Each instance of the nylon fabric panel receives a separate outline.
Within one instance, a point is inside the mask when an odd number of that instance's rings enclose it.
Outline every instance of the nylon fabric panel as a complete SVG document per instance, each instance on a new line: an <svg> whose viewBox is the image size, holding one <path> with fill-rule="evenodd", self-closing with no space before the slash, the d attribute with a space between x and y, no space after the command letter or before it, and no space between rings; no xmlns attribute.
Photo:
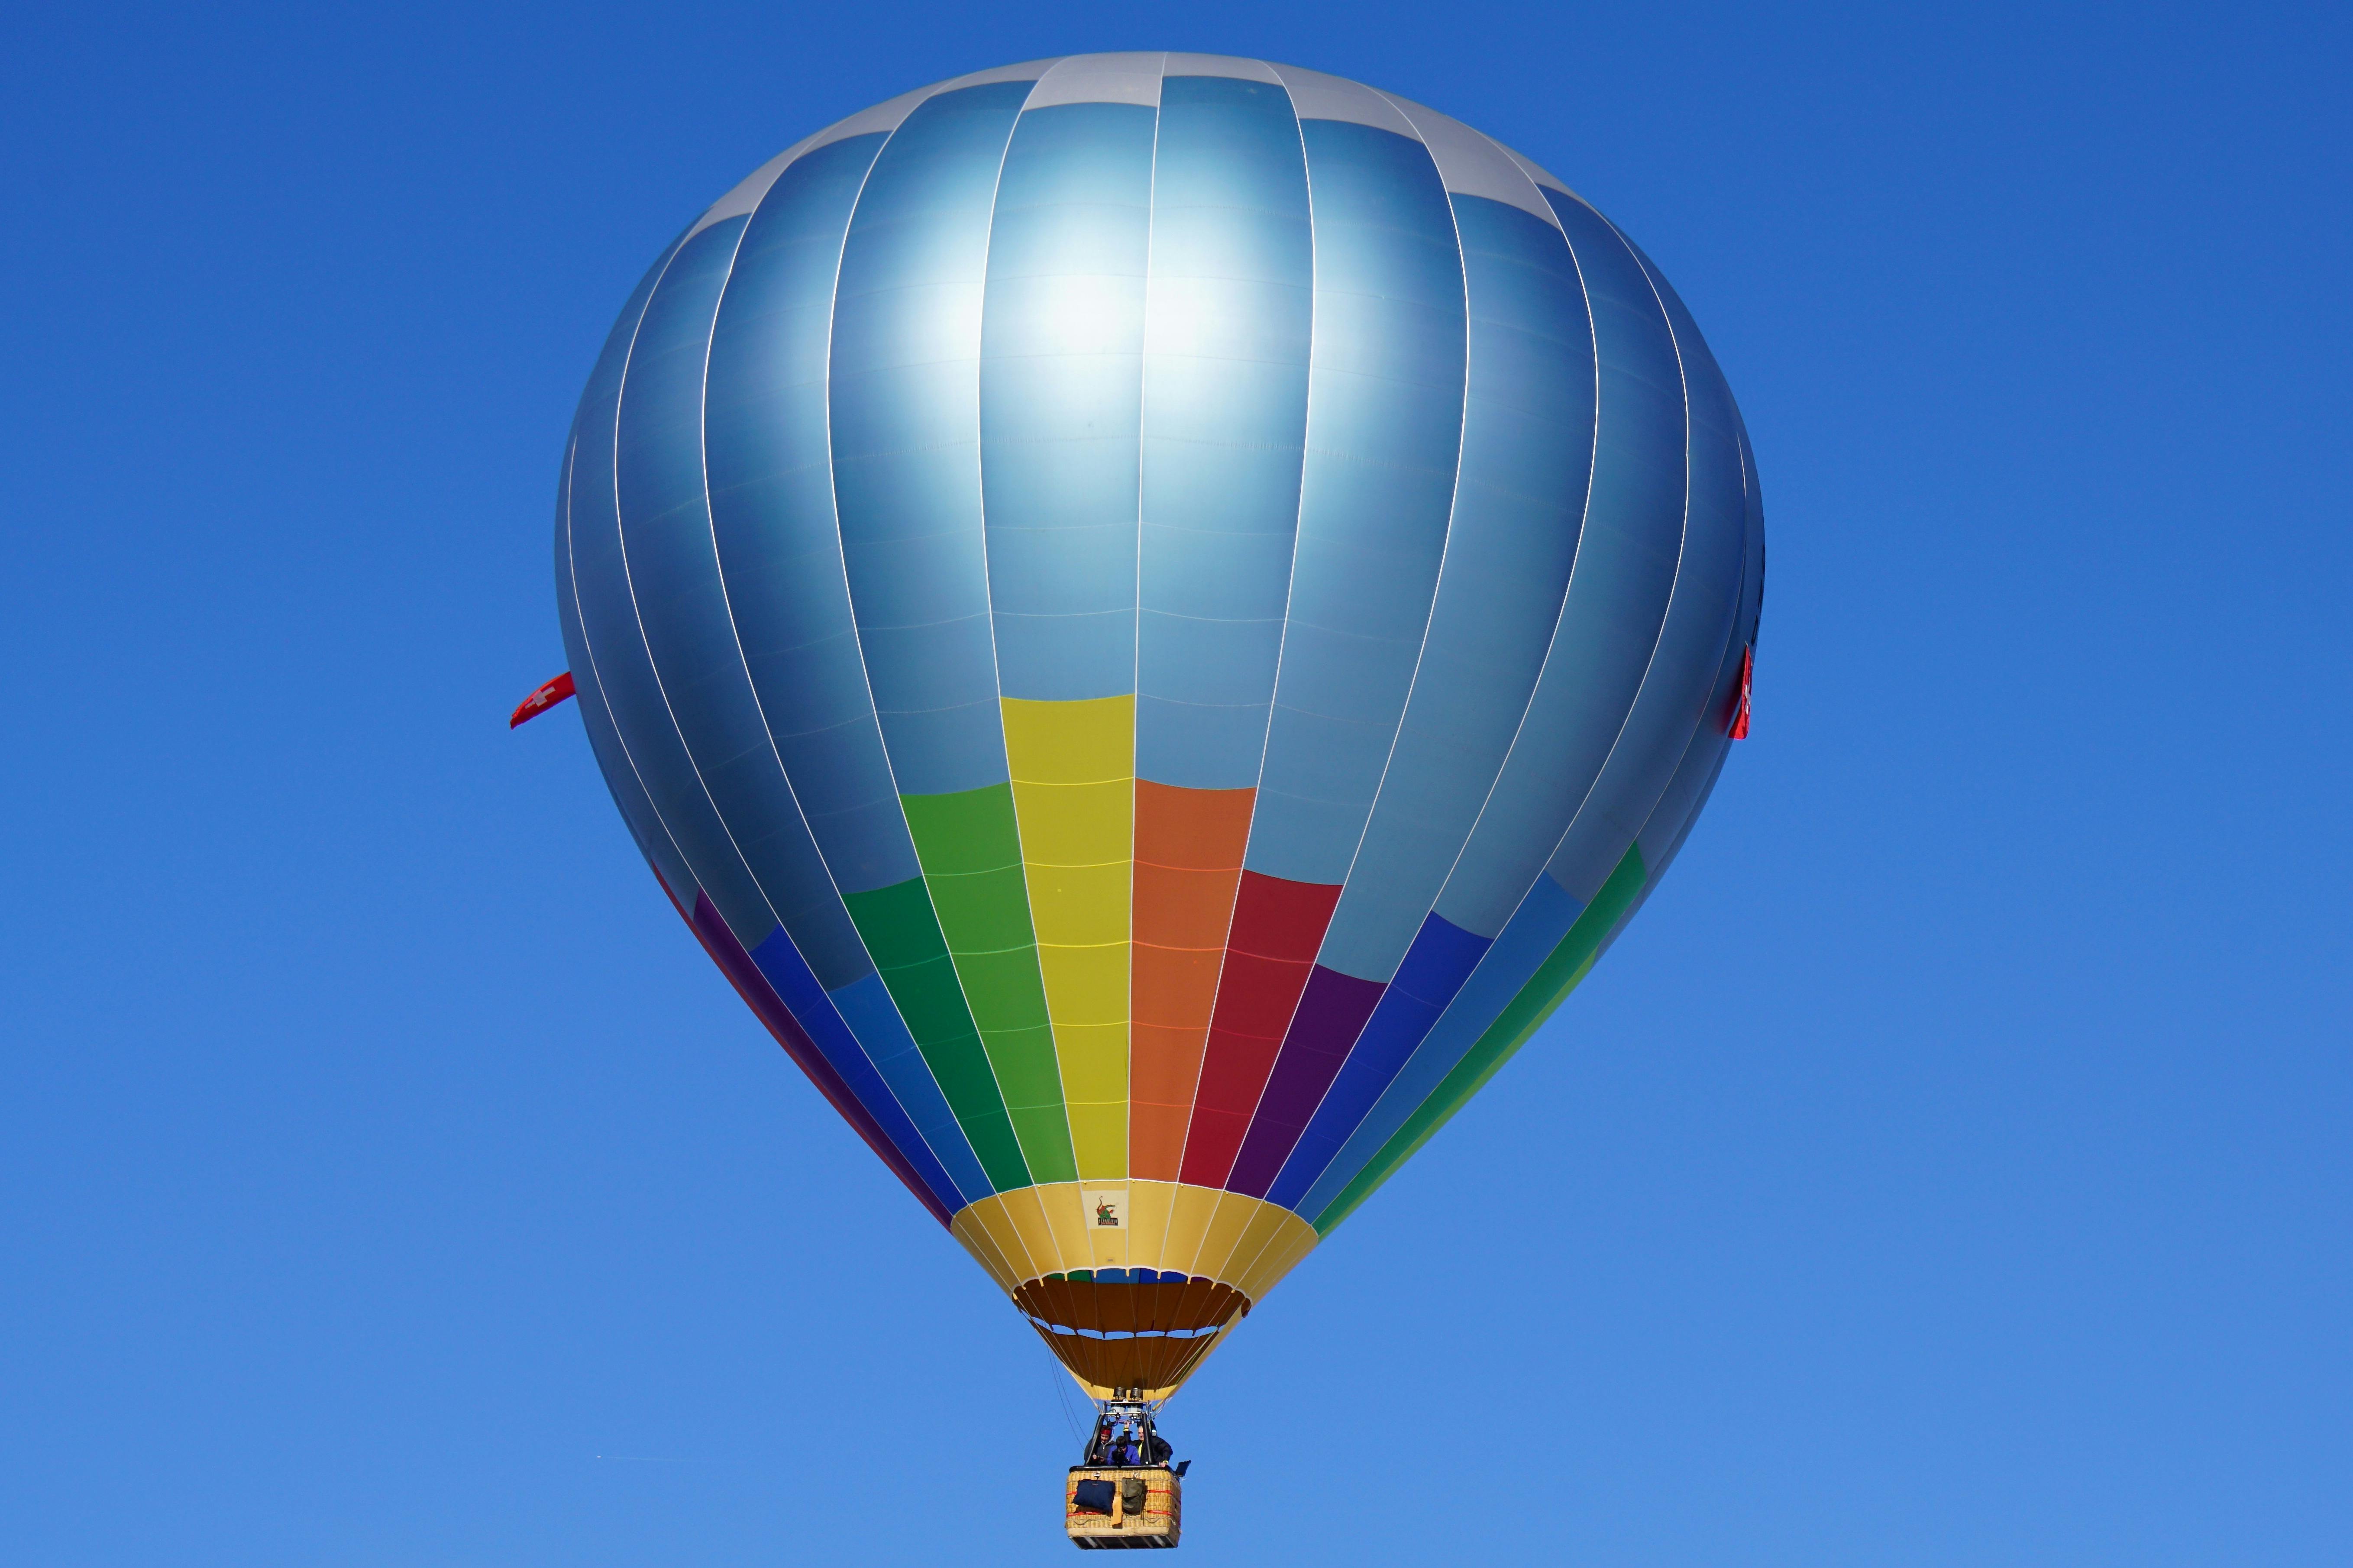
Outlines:
<svg viewBox="0 0 2353 1568"><path fill-rule="evenodd" d="M1026 887L1079 1173L1083 1180L1117 1179L1127 1175L1130 921L1134 820L1134 700L1125 695L1087 701L1039 702L1004 700L1005 729Z"/></svg>
<svg viewBox="0 0 2353 1568"><path fill-rule="evenodd" d="M1386 983L1360 979L1318 964L1314 966L1227 1182L1229 1189L1263 1198L1321 1096L1369 1019L1387 987Z"/></svg>
<svg viewBox="0 0 2353 1568"><path fill-rule="evenodd" d="M1593 424L1593 346L1581 288L1558 229L1514 207L1477 196L1451 198L1462 243L1471 324L1461 462L1443 566L1411 692L1373 810L1319 957L1319 972L1386 983L1419 934L1510 750L1554 634L1577 548L1589 472ZM1264 1193L1347 1058L1372 1005L1356 988L1335 984L1307 991L1268 1083L1232 1183L1239 1190Z"/></svg>
<svg viewBox="0 0 2353 1568"><path fill-rule="evenodd" d="M848 896L846 901L892 999L994 1185L999 1191L1028 1186L1032 1178L994 1071L964 995L925 883L919 877L896 886Z"/></svg>
<svg viewBox="0 0 2353 1568"><path fill-rule="evenodd" d="M1320 961L1344 973L1386 981L1403 959L1461 851L1520 727L1559 619L1582 525L1594 434L1593 342L1582 289L1559 230L1514 208L1480 197L1453 198L1462 240L1471 321L1463 452L1444 566L1408 710Z"/></svg>
<svg viewBox="0 0 2353 1568"><path fill-rule="evenodd" d="M617 434L617 485L630 593L669 712L705 791L764 897L827 986L841 985L871 972L871 964L839 899L774 752L738 648L714 551L703 481L701 436L703 370L719 299L744 223L732 218L702 231L684 246L648 305L623 389Z"/></svg>
<svg viewBox="0 0 2353 1568"><path fill-rule="evenodd" d="M1307 1188L1338 1153L1343 1140L1353 1131L1453 1000L1492 944L1488 939L1454 928L1434 913L1425 918L1423 928L1266 1195L1270 1201L1295 1209Z"/></svg>
<svg viewBox="0 0 2353 1568"><path fill-rule="evenodd" d="M833 1108L944 1226L950 1223L950 1211L944 1211L901 1152L888 1140L776 995L759 969L706 898L698 898L687 921L710 957L744 1002Z"/></svg>
<svg viewBox="0 0 2353 1568"><path fill-rule="evenodd" d="M681 913L699 888L655 809L621 740L597 677L579 613L573 551L573 500L583 428L592 422L591 409L603 409L603 438L591 444L605 453L604 477L609 485L611 419L621 373L646 302L681 242L673 241L641 278L611 329L586 385L568 437L561 476L554 544L559 626L578 696L577 706L599 767L634 841Z"/></svg>
<svg viewBox="0 0 2353 1568"><path fill-rule="evenodd" d="M1306 970L1269 970L1266 952L1317 949L1366 824L1418 664L1447 536L1461 432L1466 349L1461 263L1448 201L1425 148L1392 132L1339 121L1303 122L1314 216L1316 292L1306 458L1289 613L1246 867L1264 880L1244 883L1186 1152L1185 1180L1225 1184L1307 979ZM1240 935L1245 911L1264 921L1278 906L1250 911L1248 889L1278 886L1319 889L1314 898L1284 900L1316 919L1244 949Z"/></svg>
<svg viewBox="0 0 2353 1568"><path fill-rule="evenodd" d="M1497 932L1555 850L1620 734L1658 640L1682 549L1685 482L1683 376L1665 318L1637 261L1617 235L1579 203L1547 193L1559 213L1592 310L1599 382L1594 474L1581 540L1558 629L1512 752L1435 908L1450 923L1487 935Z"/></svg>
<svg viewBox="0 0 2353 1568"><path fill-rule="evenodd" d="M1339 1138L1340 1149L1293 1207L1310 1218L1329 1207L1347 1183L1372 1160L1415 1110L1423 1103L1571 930L1584 908L1554 880L1539 876L1501 933L1493 939L1429 1032L1406 1053L1403 1063L1387 1082L1358 1086L1357 1093L1370 1092L1372 1106L1353 1127L1329 1126L1325 1135Z"/></svg>
<svg viewBox="0 0 2353 1568"><path fill-rule="evenodd" d="M579 616L573 563L572 510L580 443L593 409L603 409L603 439L593 443L606 454L605 476L609 484L612 406L627 356L646 302L681 241L673 241L639 279L609 332L577 404L561 471L554 543L559 628L578 695L577 706L601 772L635 842L681 912L699 889L653 807L620 739L596 675Z"/></svg>
<svg viewBox="0 0 2353 1568"><path fill-rule="evenodd" d="M1668 316L1683 365L1687 393L1687 503L1683 549L1666 616L1639 694L1607 763L1550 863L1548 872L1580 898L1589 898L1651 813L1706 714L1740 603L1747 515L1737 417L1728 389L1687 311L1648 261L1634 250Z"/></svg>
<svg viewBox="0 0 2353 1568"><path fill-rule="evenodd" d="M852 204L883 138L874 134L833 143L791 164L778 175L745 228L715 325L707 376L705 446L713 541L727 599L776 757L782 763L818 847L838 886L856 893L910 880L920 872L892 783L859 652L834 515L825 400L834 279ZM870 962L868 976L833 985L883 1077L968 1196L990 1184L944 1093ZM967 1110L984 1123L1004 1116L993 1085L976 1085Z"/></svg>
<svg viewBox="0 0 2353 1568"><path fill-rule="evenodd" d="M1298 127L1281 87L1236 78L1169 76L1163 82L1155 161L1143 381L1138 640L1136 649L1137 775L1160 784L1213 791L1251 790L1258 781L1289 590L1305 427L1314 280L1307 189Z"/></svg>
<svg viewBox="0 0 2353 1568"><path fill-rule="evenodd" d="M1753 644L1761 601L1763 569L1762 506L1744 434L1740 441L1745 487L1745 563L1739 603L1733 627L1722 649L1713 688L1704 713L1675 772L1636 839L1647 865L1652 866L1651 884L1655 886L1697 818L1731 748L1728 732L1736 701L1743 652Z"/></svg>
<svg viewBox="0 0 2353 1568"><path fill-rule="evenodd" d="M1139 779L1135 785L1131 987L1130 1160L1133 1175L1160 1182L1176 1182L1238 887L1251 814L1251 790L1190 790Z"/></svg>
<svg viewBox="0 0 2353 1568"><path fill-rule="evenodd" d="M1006 782L991 630L979 475L978 358L991 213L999 164L1028 83L1004 83L940 93L912 111L878 156L849 226L838 287L831 358L831 447L845 563L863 658L900 795L947 795Z"/></svg>
<svg viewBox="0 0 2353 1568"><path fill-rule="evenodd" d="M1207 1187L1223 1186L1286 1028L1313 968L1313 960L1340 889L1262 876L1245 868L1242 871L1185 1147L1181 1181Z"/></svg>
<svg viewBox="0 0 2353 1568"><path fill-rule="evenodd" d="M1401 1109L1409 1104L1425 1085L1432 1095L1437 1092L1436 1079L1440 1068L1452 1071L1450 1060L1461 1042L1467 1020L1475 1020L1481 1009L1470 1006L1458 1016L1451 1015L1444 1020L1440 1029L1433 1031L1434 1037L1411 1061L1409 1068L1411 1083L1401 1079L1394 1096L1385 1097L1365 1123L1365 1132L1350 1139L1342 1153L1334 1159L1329 1169L1345 1176L1356 1165L1372 1157L1375 1151L1367 1146L1371 1140L1366 1134L1386 1136L1393 1131L1393 1124L1402 1124ZM1530 935L1540 935L1550 928L1557 917L1547 912L1555 906L1564 902L1570 907L1577 905L1577 889L1564 888L1554 877L1547 876L1537 882L1535 889L1528 895L1528 902L1513 920L1513 926ZM1723 538L1717 536L1713 542L1694 546L1709 552L1709 560L1693 559L1694 581L1704 583L1719 576L1721 558L1727 554ZM1337 1200L1337 1184L1327 1176L1319 1178L1315 1188L1300 1201L1303 1212L1316 1213ZM1744 503L1743 514L1750 548L1762 550L1756 542L1761 541L1761 509L1750 516ZM1495 977L1512 975L1519 966L1506 963L1480 976L1482 991L1493 991ZM1696 604L1704 602L1701 595L1705 590L1691 590L1681 580L1672 591L1677 595L1692 594L1686 603ZM1552 872L1567 868L1559 855L1569 847L1565 843L1556 847L1555 856L1548 861L1547 869ZM1702 714L1692 714L1680 721L1686 726L1697 724L1705 736L1711 720ZM1721 694L1729 677L1725 669L1720 668L1714 683L1719 695L1704 700L1721 704ZM1675 774L1676 783L1694 777L1713 777L1711 766L1694 776L1686 767ZM1728 415L1736 434L1737 414L1731 406L1727 394L1720 406ZM1664 812L1667 803L1664 797L1653 795L1660 802L1661 809L1651 813L1654 821ZM1708 502L1694 489L1693 502L1695 510ZM1731 668L1736 668L1737 648L1725 651ZM1600 485L1597 478L1596 519L1599 517ZM1652 857L1650 863L1663 869L1664 858ZM1712 521L1704 516L1701 521L1704 537ZM1620 249L1640 263L1640 257L1622 245ZM1637 782L1639 790L1654 790L1656 786ZM1621 840L1624 836L1622 826L1610 837ZM1462 877L1465 868L1458 868L1456 877ZM1720 494L1721 481L1717 479L1709 481L1717 485ZM1725 531L1719 528L1714 531L1720 536ZM1721 733L1717 731L1717 743L1721 743ZM1581 562L1578 569L1581 574L1585 567ZM1609 253L1605 250L1598 253L1606 257ZM1650 695L1647 682L1644 695ZM1704 437L1694 436L1694 442ZM1743 610L1741 614L1745 616L1753 612ZM1672 791L1676 785L1672 783L1668 787ZM1367 1077L1372 1065L1367 1062ZM1507 929L1506 937L1514 933ZM1450 885L1450 895L1455 889ZM1609 939L1605 935L1603 944ZM1707 368L1713 372L1712 363Z"/></svg>
<svg viewBox="0 0 2353 1568"><path fill-rule="evenodd" d="M1631 911L1646 881L1640 851L1630 847L1623 860L1566 937L1463 1058L1377 1154L1325 1210L1314 1216L1318 1231L1326 1234L1349 1214L1474 1095L1551 1014L1590 970L1604 945Z"/></svg>
<svg viewBox="0 0 2353 1568"><path fill-rule="evenodd" d="M776 915L750 875L704 789L671 718L639 626L622 548L615 482L615 436L628 351L609 382L594 383L597 402L582 409L572 491L572 564L584 643L618 735L655 813L700 889L706 893L732 931L761 938L778 922ZM715 228L703 231L723 246L728 238Z"/></svg>
<svg viewBox="0 0 2353 1568"><path fill-rule="evenodd" d="M861 1047L966 1201L995 1190L975 1150L878 972L828 994L827 1000ZM1009 1121L1005 1124L1004 1141L1010 1142ZM779 985L790 1003L793 994Z"/></svg>
<svg viewBox="0 0 2353 1568"><path fill-rule="evenodd" d="M1388 132L1331 120L1303 122L1314 214L1315 311L1308 437L1289 612L1247 867L1270 878L1337 887L1346 875L1390 751L1420 651L1446 538L1460 452L1466 354L1462 268L1450 208L1434 165L1421 143Z"/></svg>
<svg viewBox="0 0 2353 1568"><path fill-rule="evenodd" d="M901 1173L951 1210L962 1200L893 1094L823 1000L822 978L842 985L874 972L839 902L772 752L732 636L703 496L700 435L703 362L720 290L744 224L733 219L702 231L683 246L645 309L621 393L616 470L629 585L676 731L722 818L745 825L729 835L785 923L761 945L773 954L780 942L799 965L812 951L830 973L811 973L807 989L818 1001L797 1037L771 1014L786 1005L733 969L739 988L830 1099L855 1102L846 1112L866 1135L896 1148ZM723 966L734 963L726 944L742 942L702 931ZM805 1058L809 1050L822 1058L823 1070Z"/></svg>
<svg viewBox="0 0 2353 1568"><path fill-rule="evenodd" d="M919 868L900 808L860 652L835 515L826 398L834 284L851 207L883 138L877 133L824 146L785 169L749 221L721 308L709 365L705 442L713 531L738 637L771 738L830 873L844 892L868 892L917 877Z"/></svg>
<svg viewBox="0 0 2353 1568"><path fill-rule="evenodd" d="M1544 963L1587 910L1554 877L1541 876L1490 954L1464 986L1460 1009L1449 1008L1370 1114L1351 1121L1338 1089L1363 1091L1345 1081L1325 1102L1335 1129L1356 1128L1342 1150L1314 1173L1314 1187L1292 1206L1311 1215L1337 1206L1342 1190L1374 1159L1423 1102L1443 1099L1442 1085L1483 1037L1486 1021L1501 1016L1518 994L1535 985ZM1630 903L1603 934L1592 955L1596 960L1654 889L1701 807L1729 749L1724 724L1736 681L1742 641L1736 637L1723 651L1711 706L1634 847L1628 852L1650 870ZM1362 1066L1366 1081L1374 1077L1372 1058L1361 1053L1348 1064L1352 1072ZM1295 1174L1287 1169L1273 1198L1284 1203ZM1302 1144L1333 1135L1319 1125ZM1367 1186L1340 1212L1343 1217L1371 1188ZM1753 520L1761 541L1761 510Z"/></svg>
<svg viewBox="0 0 2353 1568"><path fill-rule="evenodd" d="M1018 831L1009 783L953 795L901 797L942 934L1034 1182L1075 1181L1075 1159L1028 900Z"/></svg>
<svg viewBox="0 0 2353 1568"><path fill-rule="evenodd" d="M1155 110L1127 104L1079 103L1023 113L1007 151L989 245L979 374L981 457L987 566L1000 691L1008 698L1038 700L1095 700L1134 690L1139 458L1145 281L1151 209Z"/></svg>
<svg viewBox="0 0 2353 1568"><path fill-rule="evenodd" d="M574 457L568 448L563 473L555 543L555 560L559 626L570 670L575 674L578 710L601 773L631 837L674 903L683 906L700 890L651 804L616 730L580 626L571 564L569 513Z"/></svg>
<svg viewBox="0 0 2353 1568"><path fill-rule="evenodd" d="M871 1120L878 1134L895 1150L908 1171L935 1202L934 1213L944 1223L966 1202L984 1194L962 1191L825 991L782 927L746 954L781 1005ZM958 1131L955 1144L962 1149L965 1143Z"/></svg>

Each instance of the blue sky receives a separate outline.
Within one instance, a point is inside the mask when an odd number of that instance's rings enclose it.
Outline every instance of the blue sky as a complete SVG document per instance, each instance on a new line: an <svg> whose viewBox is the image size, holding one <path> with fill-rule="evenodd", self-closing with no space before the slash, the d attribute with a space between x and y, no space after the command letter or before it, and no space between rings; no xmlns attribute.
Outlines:
<svg viewBox="0 0 2353 1568"><path fill-rule="evenodd" d="M1751 738L1662 891L1571 1004L1482 1097L1272 1296L1176 1405L1192 1563L1526 1560L1604 1564L2314 1563L2353 1537L2353 1086L2348 679L2348 31L2325 7L1979 6L1962 14L1461 5L923 6L74 8L20 18L0 66L0 1557L38 1564L615 1564L1056 1560L1056 1479L1073 1446L1051 1365L982 1277L822 1104L702 958L633 852L568 711L510 736L505 711L561 664L546 546L559 442L600 337L646 261L703 204L805 132L914 84L1047 53L1161 46L1264 56L1360 78L1467 119L1546 163L1637 237L1691 304L1743 404L1765 482L1772 556Z"/></svg>

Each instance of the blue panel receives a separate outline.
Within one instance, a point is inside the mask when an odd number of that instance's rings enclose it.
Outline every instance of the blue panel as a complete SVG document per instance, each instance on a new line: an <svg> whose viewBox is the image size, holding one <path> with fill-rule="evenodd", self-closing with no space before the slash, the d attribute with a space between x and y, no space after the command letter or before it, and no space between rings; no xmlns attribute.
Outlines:
<svg viewBox="0 0 2353 1568"><path fill-rule="evenodd" d="M749 954L792 1015L887 1139L951 1215L989 1189L965 1190L951 1175L886 1083L785 931L780 928ZM969 1161L972 1152L958 1132L955 1144Z"/></svg>
<svg viewBox="0 0 2353 1568"><path fill-rule="evenodd" d="M713 529L739 639L776 747L829 870L843 891L862 892L908 880L920 873L893 784L857 641L835 516L825 393L835 279L851 207L883 136L872 133L813 151L784 171L749 222L721 309L708 370L705 448Z"/></svg>
<svg viewBox="0 0 2353 1568"><path fill-rule="evenodd" d="M587 671L603 691L615 728L656 815L694 879L739 942L764 940L778 920L745 868L702 787L670 714L639 628L623 556L614 482L616 426L626 349L613 365L610 381L594 380L577 419L571 512L571 565ZM732 249L733 234L719 234L715 244Z"/></svg>
<svg viewBox="0 0 2353 1568"><path fill-rule="evenodd" d="M1705 718L1741 599L1747 516L1746 489L1736 414L1718 368L1680 300L1636 250L1668 316L1683 362L1688 401L1687 504L1682 552L1667 614L1638 698L1604 769L1547 869L1578 898L1589 900L1599 891L1643 824ZM1655 881L1657 862L1645 859Z"/></svg>
<svg viewBox="0 0 2353 1568"><path fill-rule="evenodd" d="M1151 212L1155 110L1138 105L1091 103L1044 108L1023 114L1007 150L989 246L980 371L981 458L989 578L1000 689L1009 698L1052 700L1101 698L1133 691L1135 668L1136 536L1145 283Z"/></svg>
<svg viewBox="0 0 2353 1568"><path fill-rule="evenodd" d="M830 994L831 1001L926 1141L944 1163L969 1200L994 1190L880 975L871 975Z"/></svg>
<svg viewBox="0 0 2353 1568"><path fill-rule="evenodd" d="M1637 837L1648 877L1642 895L1645 900L1673 858L1699 814L1732 746L1720 719L1736 691L1742 644L1736 638L1728 642L1715 692L1719 707L1699 726Z"/></svg>
<svg viewBox="0 0 2353 1568"><path fill-rule="evenodd" d="M1291 1208L1319 1175L1453 999L1491 945L1487 939L1460 931L1434 915L1430 915L1349 1056L1268 1194L1267 1200Z"/></svg>
<svg viewBox="0 0 2353 1568"><path fill-rule="evenodd" d="M1409 702L1367 831L1318 959L1328 967L1366 979L1387 980L1422 926L1505 759L1553 637L1576 551L1590 469L1594 406L1593 343L1582 289L1559 230L1522 210L1478 196L1454 196L1470 303L1469 391L1463 423L1463 454L1445 562Z"/></svg>
<svg viewBox="0 0 2353 1568"><path fill-rule="evenodd" d="M1264 875L1328 886L1344 881L1395 737L1423 639L1446 538L1460 447L1466 363L1462 268L1450 206L1436 168L1420 142L1373 127L1321 120L1303 123L1314 200L1315 301L1307 442L1288 624L1246 866Z"/></svg>
<svg viewBox="0 0 2353 1568"><path fill-rule="evenodd" d="M1744 565L1739 604L1734 626L1725 643L1705 712L1677 769L1637 837L1649 874L1643 896L1658 883L1699 814L1732 746L1727 733L1736 703L1743 654L1754 640L1761 598L1764 565L1762 509L1752 458L1743 432L1739 441L1745 491Z"/></svg>
<svg viewBox="0 0 2353 1568"><path fill-rule="evenodd" d="M1289 586L1303 447L1314 281L1307 190L1299 132L1287 95L1271 84L1225 78L1174 77L1164 79L1155 163L1144 385L1137 750L1139 776L1187 788L1249 788L1258 782Z"/></svg>
<svg viewBox="0 0 2353 1568"><path fill-rule="evenodd" d="M1565 937L1583 908L1550 879L1540 877L1450 1005L1333 1160L1293 1209L1303 1215L1320 1214L1370 1161L1453 1068Z"/></svg>
<svg viewBox="0 0 2353 1568"><path fill-rule="evenodd" d="M845 563L868 675L901 795L952 793L1004 782L1007 777L990 623L979 474L978 361L992 200L1008 137L1031 83L1013 81L963 89L929 98L896 131L875 163L851 223L841 265L831 350L830 437Z"/></svg>
<svg viewBox="0 0 2353 1568"><path fill-rule="evenodd" d="M1517 741L1436 908L1450 922L1483 934L1496 932L1554 851L1608 757L1634 700L1663 619L1680 552L1684 506L1684 417L1681 371L1666 320L1637 260L1613 231L1580 203L1546 191L1560 213L1593 313L1599 385L1592 491L1561 620Z"/></svg>
<svg viewBox="0 0 2353 1568"><path fill-rule="evenodd" d="M845 984L873 967L826 869L773 750L742 658L719 573L704 487L702 433L703 376L713 321L744 223L740 217L708 227L684 245L648 304L628 365L619 406L616 478L630 593L669 713L738 853L796 945L828 986Z"/></svg>
<svg viewBox="0 0 2353 1568"><path fill-rule="evenodd" d="M601 477L609 484L611 424L620 375L646 302L676 249L674 241L645 274L621 311L586 386L568 442L560 483L554 547L560 628L577 693L577 706L599 766L635 842L681 908L690 907L698 886L661 824L623 747L586 647L580 621L572 563L573 493L582 426L602 420L601 438L592 432L591 447L606 454Z"/></svg>

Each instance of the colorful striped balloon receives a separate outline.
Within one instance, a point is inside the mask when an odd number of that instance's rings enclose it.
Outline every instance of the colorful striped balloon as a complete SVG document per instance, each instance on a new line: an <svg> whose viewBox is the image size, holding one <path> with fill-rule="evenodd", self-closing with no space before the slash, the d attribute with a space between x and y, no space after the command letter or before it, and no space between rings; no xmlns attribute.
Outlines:
<svg viewBox="0 0 2353 1568"><path fill-rule="evenodd" d="M1477 1091L1577 984L1666 868L1720 769L1762 593L1762 508L1740 415L1696 328L1642 252L1544 170L1449 117L1334 76L1219 56L1080 56L961 77L860 112L789 149L708 209L657 261L622 312L584 394L565 462L554 544L562 627L595 752L639 847L714 960L817 1086L1097 1394L1172 1392L1237 1320Z"/></svg>

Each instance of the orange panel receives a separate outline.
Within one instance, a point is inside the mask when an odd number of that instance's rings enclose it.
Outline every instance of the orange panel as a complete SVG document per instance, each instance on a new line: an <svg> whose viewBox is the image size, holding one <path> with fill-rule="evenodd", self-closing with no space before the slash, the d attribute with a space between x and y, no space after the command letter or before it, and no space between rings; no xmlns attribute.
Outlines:
<svg viewBox="0 0 2353 1568"><path fill-rule="evenodd" d="M1132 995L1135 1015L1170 1027L1206 1028L1210 1022L1223 944L1223 931L1213 944L1184 950L1139 942L1133 960ZM1233 879L1228 878L1227 900L1230 909Z"/></svg>
<svg viewBox="0 0 2353 1568"><path fill-rule="evenodd" d="M1254 803L1254 790L1194 791L1140 779L1136 781L1131 967L1130 1174L1142 1179L1173 1181L1178 1173Z"/></svg>
<svg viewBox="0 0 2353 1568"><path fill-rule="evenodd" d="M1160 946L1187 949L1220 949L1226 938L1240 868L1193 869L1139 862L1134 868L1134 902L1136 917L1143 918L1149 910L1150 940Z"/></svg>
<svg viewBox="0 0 2353 1568"><path fill-rule="evenodd" d="M1157 865L1202 869L1239 868L1246 843L1255 792L1251 789L1215 790L1187 789L1140 779L1136 783L1135 858Z"/></svg>

